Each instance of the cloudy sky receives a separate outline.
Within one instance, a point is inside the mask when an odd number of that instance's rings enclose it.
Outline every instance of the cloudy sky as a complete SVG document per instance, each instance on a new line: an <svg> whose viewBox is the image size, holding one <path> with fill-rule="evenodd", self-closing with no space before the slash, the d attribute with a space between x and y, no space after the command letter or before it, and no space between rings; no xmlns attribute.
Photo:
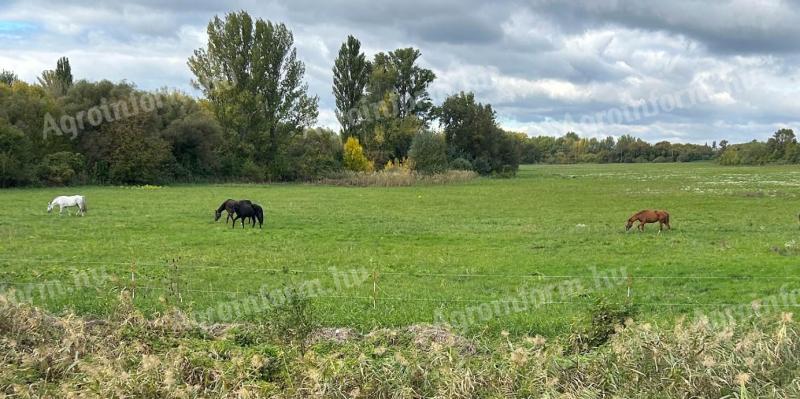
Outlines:
<svg viewBox="0 0 800 399"><path fill-rule="evenodd" d="M186 61L194 49L205 45L205 26L213 16L243 9L260 18L285 23L293 30L300 58L306 63L309 88L320 97L320 125L338 128L333 112L331 68L339 46L349 33L359 38L368 55L409 45L421 49L424 65L434 71L438 77L431 91L436 102L458 91L473 91L480 101L493 104L504 127L534 135L560 135L569 130L588 136L633 134L651 141L706 142L724 139L734 142L765 138L780 127L800 129L800 1L790 0L599 0L571 1L541 0L490 2L472 0L340 1L295 0L291 1L141 0L123 1L1 0L0 5L0 69L10 69L30 83L45 69L52 69L58 56L69 56L75 78L128 80L145 89L172 87L195 95Z"/></svg>

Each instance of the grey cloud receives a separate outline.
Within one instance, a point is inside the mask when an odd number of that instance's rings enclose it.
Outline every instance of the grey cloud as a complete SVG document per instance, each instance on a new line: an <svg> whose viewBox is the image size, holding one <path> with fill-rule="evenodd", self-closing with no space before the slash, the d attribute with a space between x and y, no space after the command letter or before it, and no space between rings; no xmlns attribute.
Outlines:
<svg viewBox="0 0 800 399"><path fill-rule="evenodd" d="M457 91L474 91L481 101L492 103L504 125L532 131L546 120L601 112L644 98L668 94L701 86L718 93L718 100L591 132L597 134L639 133L647 139L672 138L699 142L747 136L765 138L780 124L791 127L800 112L798 103L800 74L796 66L800 60L800 10L797 2L761 2L746 0L702 2L692 0L658 1L610 0L573 1L538 0L485 3L474 0L344 1L297 0L293 1L132 0L119 2L78 0L67 3L55 0L14 1L0 5L0 20L24 21L40 28L33 32L10 32L16 39L0 42L0 64L30 79L52 65L58 56L70 55L76 76L92 79L129 79L144 88L177 87L188 91L191 75L184 63L193 50L204 45L204 27L213 16L243 9L255 16L287 24L295 34L299 55L307 65L307 78L311 91L320 96L321 121L335 128L330 72L338 47L349 33L359 37L368 55L407 46L419 47L423 54L422 62L439 76L432 89L436 102ZM742 93L726 93L718 79L738 75L753 83Z"/></svg>

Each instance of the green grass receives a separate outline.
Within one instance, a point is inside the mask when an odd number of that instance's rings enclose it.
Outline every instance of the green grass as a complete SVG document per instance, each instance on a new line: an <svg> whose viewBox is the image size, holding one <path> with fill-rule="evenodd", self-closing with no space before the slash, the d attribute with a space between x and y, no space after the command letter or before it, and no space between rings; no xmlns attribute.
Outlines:
<svg viewBox="0 0 800 399"><path fill-rule="evenodd" d="M152 312L175 305L200 312L269 289L316 279L328 292L313 302L326 325L364 329L432 321L437 310L447 314L496 299L516 299L518 290L556 284L566 278L541 276L591 276L594 269L601 273L623 269L632 276L630 289L641 319L660 320L710 307L710 303L743 303L776 294L785 283L793 290L800 282L800 233L798 226L800 170L792 166L737 168L697 163L689 164L523 166L517 179L480 179L456 185L385 188L358 188L295 184L170 186L158 189L94 187L1 190L0 199L0 287L32 290L33 301L55 311L71 308L83 314L100 315L113 311L119 291L131 287L131 263L135 261L136 306ZM592 278L584 278L580 295L570 296L565 304L553 304L497 317L471 326L471 332L508 330L515 334L560 335L585 319L591 302L601 296L617 302L626 301L627 283L594 290ZM212 221L213 210L226 198L248 198L265 206L265 229L235 229ZM659 235L657 225L649 225L646 233L624 233L624 223L631 214L643 208L668 209L672 216L673 230ZM56 195L78 193L87 196L89 214L82 218L45 213L46 203ZM58 292L40 292L56 282L74 283L75 272L103 269L115 278ZM353 287L335 290L330 268L343 272L355 269L378 274ZM166 267L174 258L178 268Z"/></svg>

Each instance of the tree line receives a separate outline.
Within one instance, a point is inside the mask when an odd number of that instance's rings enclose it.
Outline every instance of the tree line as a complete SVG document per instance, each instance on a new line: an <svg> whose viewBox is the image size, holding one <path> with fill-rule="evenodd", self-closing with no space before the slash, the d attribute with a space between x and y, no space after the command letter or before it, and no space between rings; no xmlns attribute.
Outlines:
<svg viewBox="0 0 800 399"><path fill-rule="evenodd" d="M194 76L192 84L203 94L199 99L175 90L144 91L129 82L75 80L68 58L58 59L54 69L43 71L35 83L22 82L13 71L0 71L0 187L33 185L102 184L133 184L211 181L282 181L311 180L332 176L347 170L368 172L403 163L420 173L436 173L451 169L470 169L484 175L514 176L520 163L631 162L681 162L717 158L724 164L798 162L797 144L793 132L782 130L766 143L705 145L661 143L652 145L632 136L589 140L571 132L561 137L533 137L501 129L492 106L478 101L472 93L454 93L437 106L428 92L437 75L420 63L421 53L417 48L402 48L378 53L368 59L357 38L350 36L343 42L334 61L332 86L340 132L315 126L318 115L318 97L310 93L304 80L305 64L298 58L292 32L283 24L253 18L243 10L212 19L207 26L208 45L195 51L186 63Z"/></svg>

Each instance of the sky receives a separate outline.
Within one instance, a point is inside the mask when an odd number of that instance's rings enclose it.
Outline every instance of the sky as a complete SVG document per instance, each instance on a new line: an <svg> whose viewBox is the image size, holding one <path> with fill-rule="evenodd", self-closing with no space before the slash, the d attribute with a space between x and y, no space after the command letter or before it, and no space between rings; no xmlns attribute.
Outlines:
<svg viewBox="0 0 800 399"><path fill-rule="evenodd" d="M367 55L413 45L422 51L421 63L438 75L430 90L436 104L458 91L473 92L479 101L492 104L503 128L530 134L559 136L571 130L589 138L632 134L652 142L667 140L675 142L709 143L725 139L733 143L767 138L781 127L800 129L800 0L601 0L571 1L541 0L487 2L474 0L338 1L296 0L292 1L146 0L120 1L0 0L0 69L10 69L30 83L45 69L53 69L59 56L68 56L76 79L128 81L143 89L174 88L199 97L186 62L195 49L206 46L205 28L212 17L243 9L255 17L285 24L293 31L299 58L305 63L309 92L319 96L320 114L317 124L338 130L331 87L333 63L340 45L350 33L359 39Z"/></svg>

